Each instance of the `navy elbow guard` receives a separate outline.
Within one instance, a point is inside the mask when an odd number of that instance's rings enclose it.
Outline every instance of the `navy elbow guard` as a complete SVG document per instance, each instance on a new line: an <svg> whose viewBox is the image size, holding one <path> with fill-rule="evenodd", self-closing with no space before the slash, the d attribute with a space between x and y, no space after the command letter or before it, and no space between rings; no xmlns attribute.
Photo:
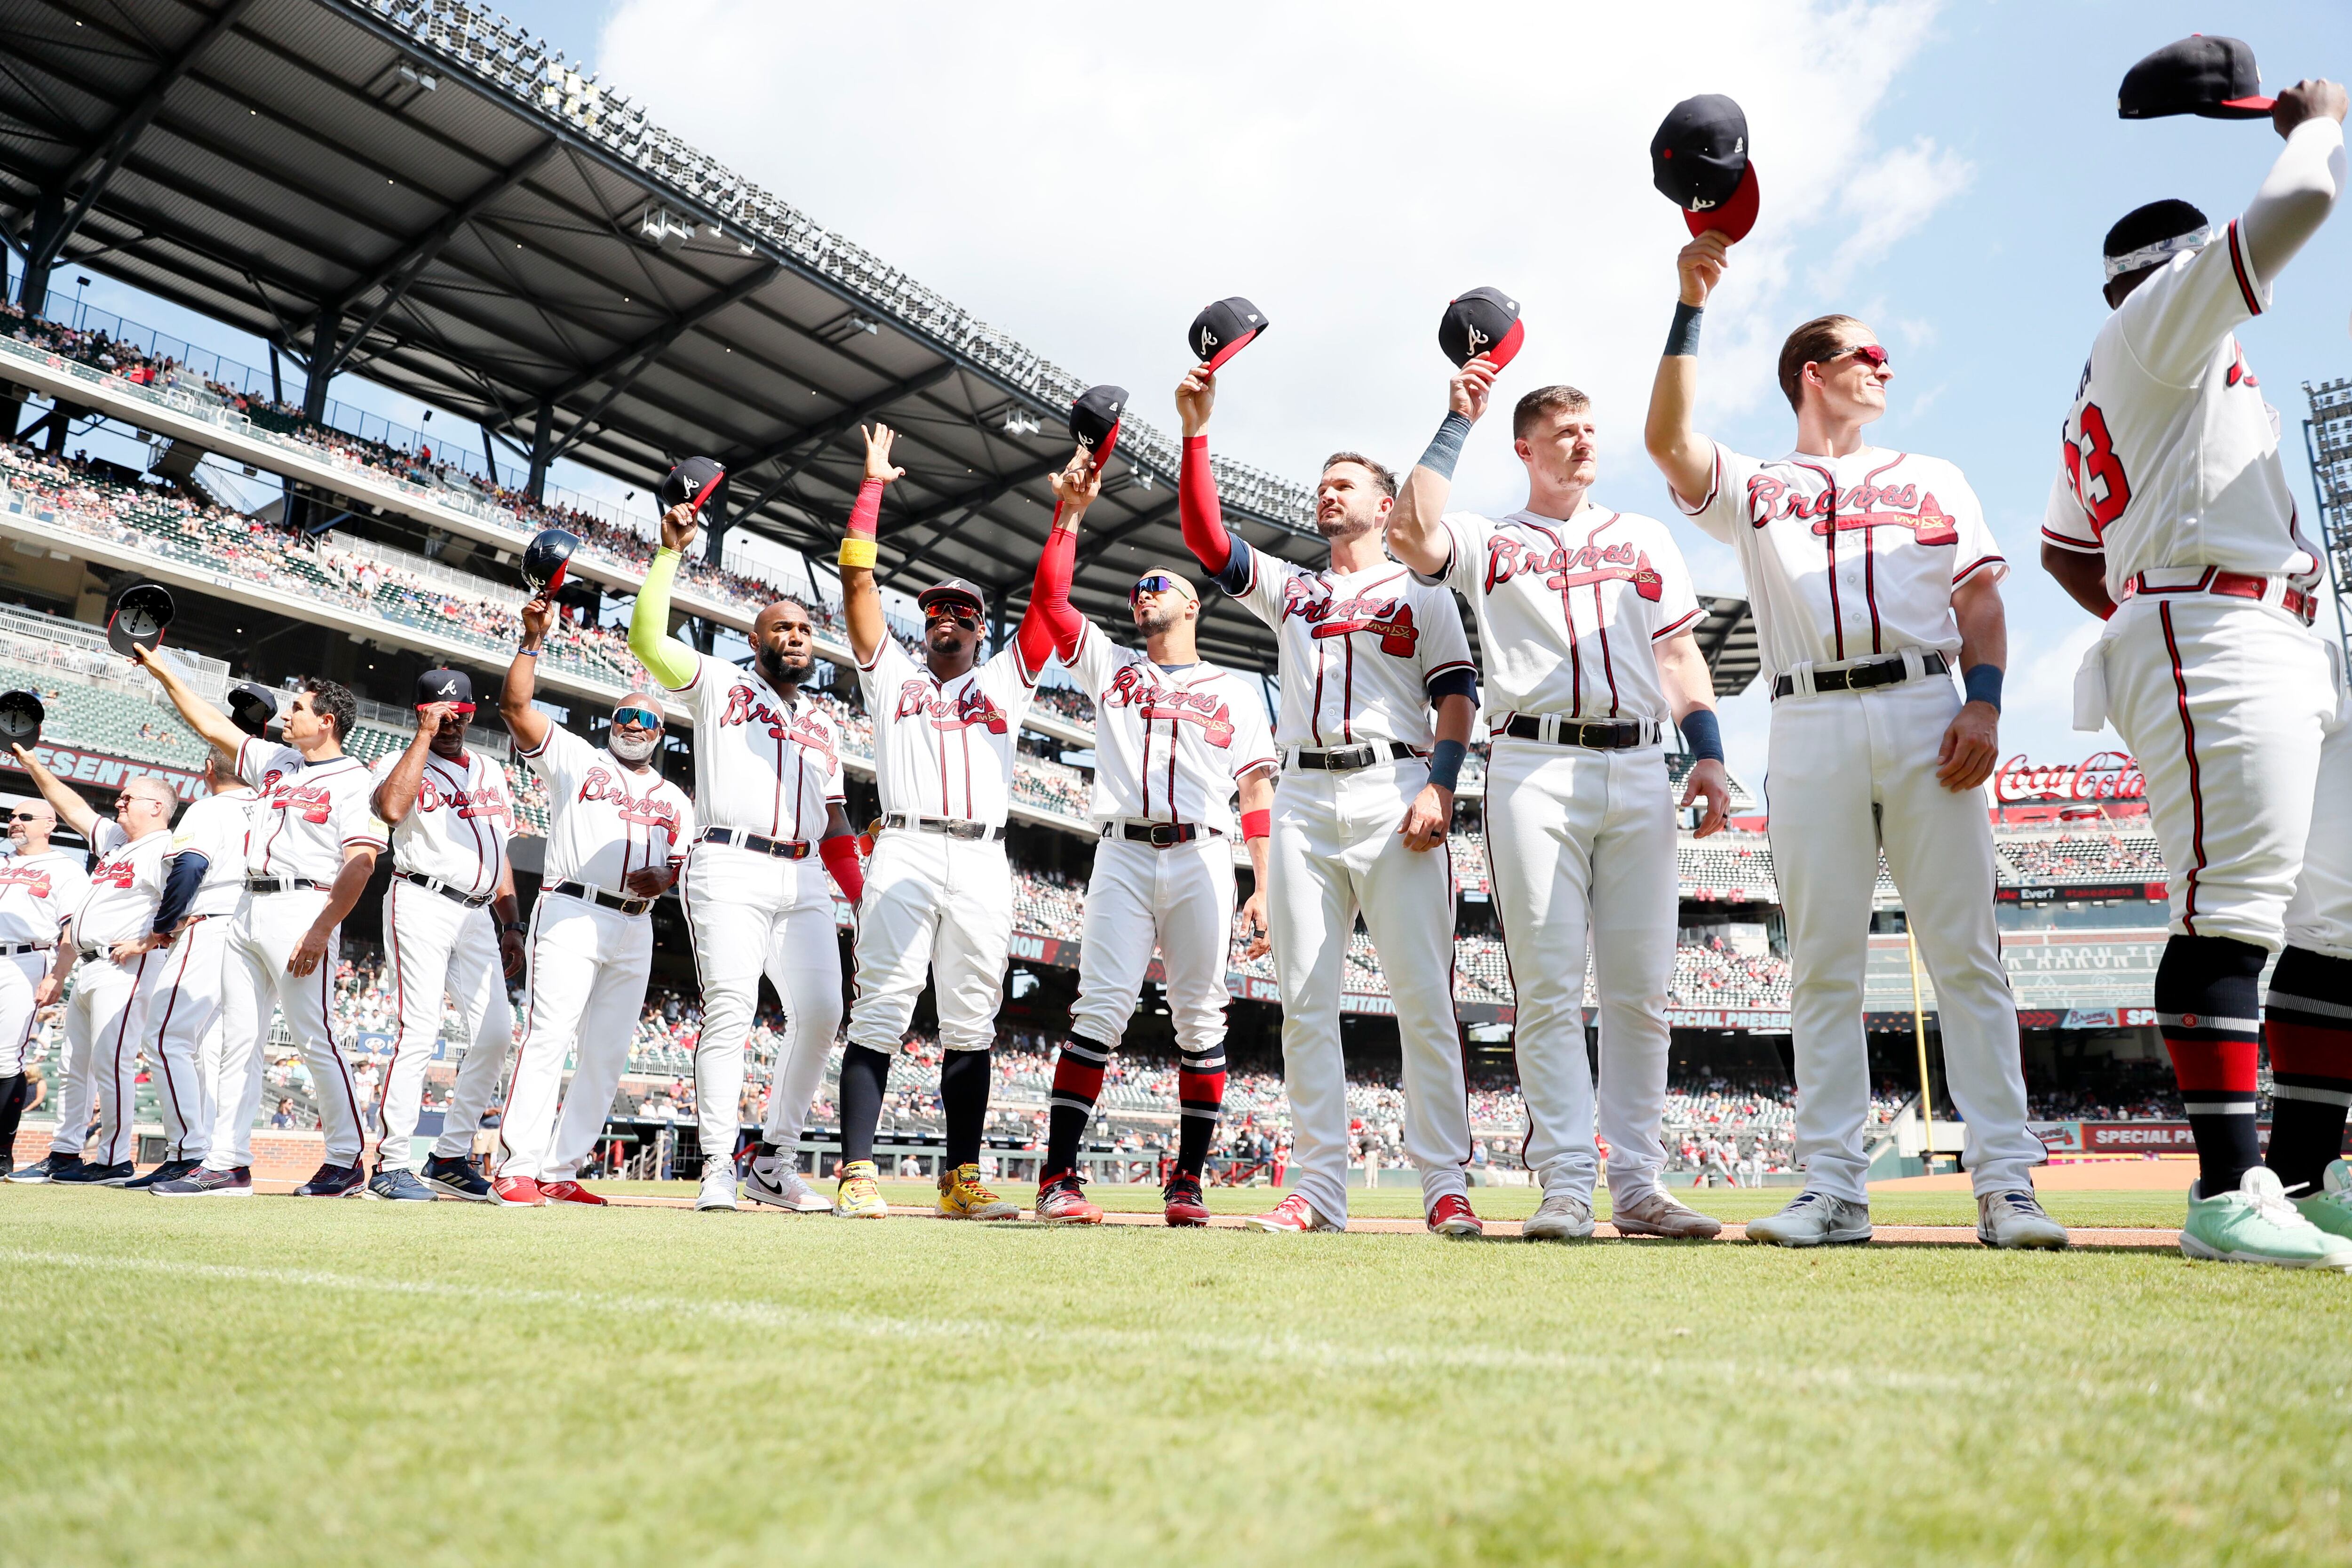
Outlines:
<svg viewBox="0 0 2352 1568"><path fill-rule="evenodd" d="M1963 683L1969 701L1984 701L2000 711L2004 672L2001 668L1987 664L1978 664L1963 672Z"/></svg>
<svg viewBox="0 0 2352 1568"><path fill-rule="evenodd" d="M1701 707L1694 710L1683 719L1680 726L1692 755L1698 760L1725 761L1717 715L1712 709Z"/></svg>
<svg viewBox="0 0 2352 1568"><path fill-rule="evenodd" d="M1466 747L1464 742L1449 739L1441 739L1434 744L1429 763L1429 782L1451 791L1457 789L1459 773L1466 753Z"/></svg>

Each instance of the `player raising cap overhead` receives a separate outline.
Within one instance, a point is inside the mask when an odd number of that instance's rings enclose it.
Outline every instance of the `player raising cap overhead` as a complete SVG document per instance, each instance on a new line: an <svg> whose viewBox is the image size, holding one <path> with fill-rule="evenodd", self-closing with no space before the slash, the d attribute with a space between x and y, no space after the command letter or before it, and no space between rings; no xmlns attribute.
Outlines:
<svg viewBox="0 0 2352 1568"><path fill-rule="evenodd" d="M2139 763L2169 879L2170 933L2156 978L2155 1005L2200 1157L2180 1246L2192 1258L2352 1268L2352 1169L2337 1159L2352 1089L2352 724L2346 723L2344 678L2327 641L2310 631L2321 561L2296 530L2294 500L2278 453L2279 416L2265 401L2233 329L2268 310L2275 279L2331 212L2347 182L2343 87L2307 79L2266 102L2250 99L2253 61L2236 40L2200 37L2149 57L2125 83L2124 114L2267 112L2286 143L2242 216L2215 230L2185 201L2138 207L2113 226L2105 243L2108 318L2098 331L2065 424L2043 531L2042 562L2075 600L2107 622L2077 678L2077 727L2112 721ZM2279 953L2267 1003L2273 1127L2266 1162L2256 1139L2259 975L2270 954Z"/></svg>
<svg viewBox="0 0 2352 1568"><path fill-rule="evenodd" d="M89 885L82 857L50 847L58 815L44 799L17 799L9 813L7 833L11 852L0 864L0 1165L7 1163L32 1080L26 1071L36 1024L35 990L48 967L60 926L79 905ZM11 1183L44 1184L70 1161L59 1151L6 1174Z"/></svg>

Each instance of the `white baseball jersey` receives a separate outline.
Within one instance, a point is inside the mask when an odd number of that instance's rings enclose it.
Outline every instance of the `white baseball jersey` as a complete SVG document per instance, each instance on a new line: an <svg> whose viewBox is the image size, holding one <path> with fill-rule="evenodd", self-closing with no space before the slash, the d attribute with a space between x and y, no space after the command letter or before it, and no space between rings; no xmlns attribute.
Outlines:
<svg viewBox="0 0 2352 1568"><path fill-rule="evenodd" d="M89 889L72 921L74 939L82 949L103 948L151 933L163 889L163 864L173 837L161 829L131 841L115 820L100 818L92 835L92 848L98 857L90 868Z"/></svg>
<svg viewBox="0 0 2352 1568"><path fill-rule="evenodd" d="M251 876L286 876L331 884L341 870L348 847L365 844L380 850L388 844L388 829L371 809L373 777L359 760L343 754L311 765L291 748L249 738L241 743L237 758L238 775L259 792L247 837L247 871Z"/></svg>
<svg viewBox="0 0 2352 1568"><path fill-rule="evenodd" d="M1497 727L1516 714L1592 719L1624 717L1674 722L1651 645L1696 625L1702 615L1683 555L1663 524L1648 517L1617 512L1588 502L1565 522L1521 510L1497 521L1463 511L1444 519L1452 557L1439 581L1461 594L1477 616L1485 655L1486 702L1490 722Z"/></svg>
<svg viewBox="0 0 2352 1568"><path fill-rule="evenodd" d="M695 805L683 791L653 770L637 771L577 735L551 724L540 749L522 752L525 761L547 784L551 822L543 877L545 886L569 880L622 896L634 897L624 883L628 874L652 867L662 868L683 857L695 830Z"/></svg>
<svg viewBox="0 0 2352 1568"><path fill-rule="evenodd" d="M1328 748L1386 741L1425 751L1434 742L1434 722L1426 686L1442 673L1473 668L1458 606L1445 589L1417 582L1402 565L1390 560L1360 573L1313 571L1252 550L1245 586L1234 596L1277 633L1280 705L1274 736L1278 746Z"/></svg>
<svg viewBox="0 0 2352 1568"><path fill-rule="evenodd" d="M1139 649L1117 646L1089 621L1070 668L1095 702L1097 762L1088 810L1095 819L1129 818L1203 826L1229 837L1235 831L1231 802L1240 777L1276 760L1262 700L1252 680L1208 663L1162 668Z"/></svg>
<svg viewBox="0 0 2352 1568"><path fill-rule="evenodd" d="M79 856L51 848L41 853L0 860L0 944L54 944L59 924L79 909L89 890L89 877Z"/></svg>
<svg viewBox="0 0 2352 1568"><path fill-rule="evenodd" d="M457 762L428 752L415 799L407 816L389 830L396 871L436 879L474 896L494 893L505 867L513 819L503 768L482 754L469 750ZM403 753L393 752L379 761L372 773L371 795L392 774Z"/></svg>
<svg viewBox="0 0 2352 1568"><path fill-rule="evenodd" d="M169 852L173 857L190 850L205 857L208 868L187 913L209 917L234 913L243 894L247 835L257 794L250 788L240 786L190 802L178 817Z"/></svg>
<svg viewBox="0 0 2352 1568"><path fill-rule="evenodd" d="M2062 431L2062 467L2049 497L2042 538L2062 549L2105 553L2111 597L2137 574L2153 568L2205 566L2311 583L2321 569L2316 553L2296 531L2296 508L2278 455L2279 415L2264 399L2231 329L2267 309L2271 290L2253 269L2238 220L2196 252L2184 252L2137 286L2099 330Z"/></svg>
<svg viewBox="0 0 2352 1568"><path fill-rule="evenodd" d="M1962 582L1989 574L1997 583L2007 572L1973 492L1956 466L1939 458L1869 447L1838 458L1798 453L1772 461L1744 457L1717 443L1709 490L1695 506L1678 496L1675 501L1709 535L1736 547L1755 609L1767 680L1803 664L1834 664L1916 647L1957 656L1961 639L1951 608L1951 591Z"/></svg>
<svg viewBox="0 0 2352 1568"><path fill-rule="evenodd" d="M840 726L821 700L803 692L789 700L756 669L745 670L709 657L700 657L694 679L678 692L694 703L696 803L701 826L733 828L782 840L816 841L824 836L829 805L844 799Z"/></svg>
<svg viewBox="0 0 2352 1568"><path fill-rule="evenodd" d="M1034 679L1024 668L1016 642L1011 642L985 663L943 683L907 653L895 637L886 635L871 664L859 665L861 690L874 724L874 749L881 811L901 813L963 819L994 826L1005 822L1019 728L1034 699Z"/></svg>

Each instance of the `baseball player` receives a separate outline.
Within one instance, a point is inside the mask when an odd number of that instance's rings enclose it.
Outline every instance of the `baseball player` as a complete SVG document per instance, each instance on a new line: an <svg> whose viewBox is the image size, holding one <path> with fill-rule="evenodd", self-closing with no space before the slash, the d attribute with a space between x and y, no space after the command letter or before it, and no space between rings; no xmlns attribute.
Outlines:
<svg viewBox="0 0 2352 1568"><path fill-rule="evenodd" d="M1698 435L1692 426L1699 314L1727 262L1728 241L1710 229L1679 253L1680 301L1651 397L1645 440L1682 509L1710 536L1735 546L1746 575L1773 705L1769 757L1769 833L1786 916L1792 968L1791 1029L1799 1095L1795 1133L1808 1184L1785 1211L1747 1226L1748 1237L1792 1247L1861 1241L1871 1236L1862 1136L1870 1092L1863 1009L1870 898L1882 849L1936 987L1950 1092L1963 1115L1981 1241L1999 1247L2061 1247L2068 1238L2034 1199L2030 1171L2045 1156L2027 1124L2020 1037L1994 921L1994 850L1980 786L1995 763L2006 624L1997 584L2007 570L1960 470L1942 459L1870 447L1863 433L1885 410L1890 356L1864 322L1834 314L1806 322L1788 336L1778 363L1780 388L1798 416L1798 447L1782 459L1748 458ZM1966 700L1948 676L1958 666Z"/></svg>
<svg viewBox="0 0 2352 1568"><path fill-rule="evenodd" d="M475 706L470 678L462 671L439 668L420 674L415 687L416 731L405 750L382 759L373 771L373 812L389 826L394 871L382 910L400 1017L379 1103L378 1163L366 1189L370 1198L429 1202L438 1194L472 1201L491 1201L491 1186L469 1161L474 1136L499 1089L514 1028L504 981L523 968L523 944L508 847L514 822L503 767L464 743ZM444 1125L421 1180L411 1152L425 1072L439 1034L445 996L457 1002L463 1037L470 1042L456 1076Z"/></svg>
<svg viewBox="0 0 2352 1568"><path fill-rule="evenodd" d="M1293 1233L1345 1228L1349 1114L1339 1017L1345 953L1360 910L1390 982L1399 1023L1406 1105L1404 1151L1420 1169L1428 1227L1447 1237L1482 1234L1463 1175L1472 1152L1462 1046L1452 992L1454 887L1447 842L1456 780L1476 705L1476 685L1460 612L1445 589L1418 582L1382 548L1396 486L1387 468L1354 452L1338 452L1326 461L1318 485L1315 525L1329 545L1329 566L1312 571L1255 551L1223 528L1204 434L1215 395L1214 372L1202 364L1177 389L1183 435L1179 501L1184 540L1221 587L1276 631L1281 696L1274 739L1283 765L1273 810L1268 894L1271 943L1282 1006L1285 1073L1294 1124L1294 1191L1253 1226Z"/></svg>
<svg viewBox="0 0 2352 1568"><path fill-rule="evenodd" d="M2077 727L2112 721L2139 763L2169 878L2170 935L2155 980L2155 1005L2200 1157L2179 1245L2190 1258L2352 1269L2352 1170L2337 1160L2352 1081L2352 726L2346 722L2344 677L2330 642L2309 630L2322 562L2296 530L2294 503L2278 453L2279 415L2267 405L2232 329L2267 310L2275 279L2330 214L2346 183L2344 88L2309 79L2278 95L2270 112L2286 144L2243 215L2216 232L2187 202L2161 201L2126 214L2104 242L2110 316L2099 331L2063 427L2063 462L2043 526L2043 563L2074 599L2107 621L2077 680ZM2266 1164L2256 1140L2258 977L2270 953L2280 953L2267 1003L2273 1125Z"/></svg>
<svg viewBox="0 0 2352 1568"><path fill-rule="evenodd" d="M1275 755L1255 682L1199 659L1195 633L1201 607L1192 583L1173 570L1156 567L1140 575L1129 593L1134 626L1146 638L1142 649L1119 647L1068 604L1078 525L1102 484L1085 447L1053 482L1060 503L1031 597L1055 635L1056 651L1095 704L1097 768L1088 808L1100 834L1085 900L1078 998L1056 1061L1036 1217L1050 1223L1101 1224L1103 1211L1085 1199L1076 1161L1108 1061L1135 1010L1155 946L1161 955L1179 1049L1180 1138L1175 1169L1163 1192L1164 1218L1172 1226L1207 1224L1201 1173L1223 1102L1227 963L1235 906L1232 853L1234 790L1255 884L1244 919L1252 933L1263 931Z"/></svg>
<svg viewBox="0 0 2352 1568"><path fill-rule="evenodd" d="M1485 355L1469 360L1449 384L1450 410L1389 519L1390 552L1429 582L1444 582L1471 604L1486 651L1490 759L1485 805L1487 849L1517 1007L1513 1046L1531 1129L1525 1155L1545 1192L1521 1235L1541 1240L1589 1237L1597 1167L1594 1089L1581 1014L1588 931L1601 1005L1599 1132L1607 1142L1612 1222L1621 1233L1711 1239L1721 1225L1672 1199L1661 1181L1666 1153L1660 1135L1670 1058L1666 1011L1677 930L1676 826L1662 742L1678 725L1696 757L1681 804L1706 801L1700 837L1720 830L1729 797L1708 669L1692 632L1703 615L1679 548L1661 522L1597 503L1597 424L1588 397L1570 385L1543 386L1521 398L1513 413L1513 444L1530 479L1528 505L1502 520L1444 510L1458 451L1490 400L1496 367Z"/></svg>
<svg viewBox="0 0 2352 1568"><path fill-rule="evenodd" d="M58 817L46 801L37 797L15 802L6 828L12 854L0 863L0 1164L11 1160L16 1130L33 1082L28 1071L37 1022L34 993L47 970L60 924L79 907L89 889L82 857L49 846ZM80 1157L54 1152L6 1174L6 1181L39 1184Z"/></svg>
<svg viewBox="0 0 2352 1568"><path fill-rule="evenodd" d="M155 950L169 942L169 926L158 921L175 796L171 785L153 776L129 779L119 792L112 818L103 818L22 745L11 747L57 816L89 844L94 857L82 901L61 929L50 967L34 991L37 1008L58 1001L79 960L80 973L66 1008L58 1122L52 1147L71 1159L49 1177L58 1184L126 1185L135 1175L134 1110L137 1062L152 987L147 979ZM168 1137L175 1151L199 1125L204 1108L193 1052L158 1063ZM81 1155L94 1102L100 1113L96 1144L86 1160Z"/></svg>
<svg viewBox="0 0 2352 1568"><path fill-rule="evenodd" d="M302 681L283 718L283 746L256 737L193 691L167 663L142 647L134 656L160 683L184 719L257 794L247 842L244 890L229 932L224 993L231 1017L250 1020L238 1034L224 1033L215 1144L198 1170L152 1190L159 1196L232 1195L250 1189L250 1132L263 1085L263 1038L274 1003L306 1060L319 1095L325 1134L325 1161L296 1195L329 1197L355 1195L364 1188L362 1121L349 1060L333 1030L332 987L340 952L340 924L362 894L389 834L368 805L373 781L365 766L341 749L358 711L354 696L339 683L314 678Z"/></svg>
<svg viewBox="0 0 2352 1568"><path fill-rule="evenodd" d="M886 1215L871 1154L891 1058L900 1047L928 973L935 983L946 1149L939 1179L938 1214L955 1220L1015 1218L1019 1210L981 1185L978 1161L988 1106L993 1034L1011 938L1013 890L1003 841L1020 724L1033 700L1035 677L1053 654L1053 638L1034 602L1014 638L983 664L977 658L986 615L982 589L958 578L933 584L917 597L924 617L923 662L913 660L889 633L873 573L881 492L905 472L889 461L895 433L880 424L865 432L866 471L839 554L845 626L872 723L881 817L857 919L855 992L840 1080L843 1162L834 1213L848 1218Z"/></svg>
<svg viewBox="0 0 2352 1568"><path fill-rule="evenodd" d="M801 1129L844 1016L842 973L828 873L854 904L864 889L855 841L844 811L840 726L825 705L802 689L816 666L815 630L805 605L787 596L762 607L751 629L752 667L745 670L704 656L667 634L670 588L678 561L698 532L692 505L673 508L662 520L663 542L635 602L630 631L631 648L662 685L688 698L695 710L696 808L700 825L681 882L705 1006L695 1054L696 1089L704 1164L698 1209L734 1209L738 1192L736 1150L747 1038L757 1006L760 977L766 973L783 1007L782 1033L762 1131L741 1188L753 1201L799 1213L830 1208L794 1168Z"/></svg>
<svg viewBox="0 0 2352 1568"><path fill-rule="evenodd" d="M694 803L653 765L666 726L658 711L635 698L618 705L604 748L558 727L532 705L536 661L554 615L552 602L539 596L522 605L523 638L500 690L499 709L527 763L546 784L551 818L541 890L530 916L525 1023L501 1127L497 1202L508 1205L569 1204L601 1207L605 1202L575 1178L607 1121L643 1006L654 947L650 906L676 881L695 830ZM559 1097L566 1058L577 1059L569 1089Z"/></svg>

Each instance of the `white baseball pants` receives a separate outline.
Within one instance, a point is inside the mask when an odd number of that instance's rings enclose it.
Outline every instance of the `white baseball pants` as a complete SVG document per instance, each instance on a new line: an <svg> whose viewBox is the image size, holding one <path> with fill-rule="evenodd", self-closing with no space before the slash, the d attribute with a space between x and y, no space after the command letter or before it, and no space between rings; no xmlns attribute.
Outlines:
<svg viewBox="0 0 2352 1568"><path fill-rule="evenodd" d="M159 1100L173 1157L203 1160L209 1152L217 1116L222 979L230 919L225 915L199 919L181 931L171 945L148 955L152 994L146 1005L144 1047L161 1079Z"/></svg>
<svg viewBox="0 0 2352 1568"><path fill-rule="evenodd" d="M413 1148L426 1070L436 1051L446 997L457 1003L463 1037L469 1043L458 1068L442 1131L433 1147L436 1157L460 1158L471 1153L474 1134L498 1091L514 1034L495 921L488 904L470 909L427 889L394 877L383 901L383 920L399 1015L393 1053L382 1089L377 1131L381 1169L415 1170Z"/></svg>
<svg viewBox="0 0 2352 1568"><path fill-rule="evenodd" d="M2301 874L2285 915L2285 939L2290 944L2337 959L2352 959L2352 720L2338 722L2323 743L2316 795Z"/></svg>
<svg viewBox="0 0 2352 1568"><path fill-rule="evenodd" d="M35 987L48 970L53 954L50 951L35 951L0 958L0 1079L23 1073L26 1062L36 1054L35 1037L37 1026L34 998ZM5 1151L0 1151L0 1159L7 1158Z"/></svg>
<svg viewBox="0 0 2352 1568"><path fill-rule="evenodd" d="M869 860L856 935L856 989L847 1037L851 1043L895 1057L900 1049L928 974L934 979L940 1043L947 1050L986 1049L992 1045L1009 952L1013 907L1012 880L1003 840L961 840L909 829L886 829Z"/></svg>
<svg viewBox="0 0 2352 1568"><path fill-rule="evenodd" d="M611 1112L644 1003L654 945L650 915L633 916L566 895L546 892L537 900L530 921L528 1005L500 1134L499 1174L551 1181L572 1179L593 1152ZM568 1058L577 1059L568 1093L562 1080Z"/></svg>
<svg viewBox="0 0 2352 1568"><path fill-rule="evenodd" d="M1937 993L1948 1083L1967 1128L1965 1156L1977 1194L2028 1188L2043 1148L2028 1129L2016 1007L2002 970L1994 912L1995 864L1986 804L1981 791L1948 792L1935 778L1941 739L1962 702L1951 679L1924 677L1865 691L1790 695L1773 703L1768 781L1769 836L1785 911L1792 969L1791 1029L1798 1091L1794 1142L1811 1189L1855 1202L1866 1201L1863 1131L1870 1104L1864 1005L1871 900L1882 847Z"/></svg>
<svg viewBox="0 0 2352 1568"><path fill-rule="evenodd" d="M1606 752L1502 738L1493 742L1485 810L1489 861L1517 1004L1514 1050L1530 1126L1525 1157L1548 1193L1567 1192L1590 1202L1596 1182L1595 1094L1582 1013L1589 930L1601 1011L1599 1131L1608 1143L1612 1203L1627 1203L1656 1188L1665 1156L1660 1135L1669 1060L1667 1006L1677 923L1676 833L1666 767L1657 746Z"/></svg>
<svg viewBox="0 0 2352 1568"><path fill-rule="evenodd" d="M829 877L818 857L788 862L730 845L698 843L692 847L681 887L703 998L703 1026L695 1051L696 1095L701 1147L706 1160L733 1158L745 1068L745 1043L756 1015L761 975L766 973L782 1005L782 1033L761 1134L772 1142L796 1145L843 1017L843 978Z"/></svg>
<svg viewBox="0 0 2352 1568"><path fill-rule="evenodd" d="M1115 1048L1134 1013L1156 944L1162 958L1171 1019L1181 1050L1197 1057L1214 1053L1223 1044L1226 1031L1227 984L1235 887L1230 840L1220 836L1161 848L1118 837L1099 839L1085 900L1078 995L1072 1012L1072 1032Z"/></svg>
<svg viewBox="0 0 2352 1568"><path fill-rule="evenodd" d="M332 993L340 955L340 929L331 933L320 964L305 977L288 973L287 962L328 900L326 889L245 895L230 924L223 986L225 1010L217 1119L206 1167L226 1171L251 1165L251 1132L263 1091L267 1041L273 1007L283 1014L289 1033L309 1068L321 1114L327 1163L358 1166L363 1148L362 1119L348 1057L333 1032Z"/></svg>
<svg viewBox="0 0 2352 1568"><path fill-rule="evenodd" d="M60 1152L80 1152L95 1163L111 1165L135 1159L134 1122L137 1058L150 991L141 984L158 955L148 952L125 968L105 956L83 959L76 965L65 1013L65 1059L58 1130L52 1148ZM100 1116L95 1144L84 1144L94 1101Z"/></svg>
<svg viewBox="0 0 2352 1568"><path fill-rule="evenodd" d="M1427 778L1426 763L1410 758L1340 774L1286 769L1276 787L1269 852L1269 926L1283 1016L1282 1046L1293 1126L1292 1184L1325 1217L1345 1222L1349 1117L1339 1020L1345 957L1360 910L1389 982L1399 1026L1405 1103L1404 1151L1421 1171L1425 1205L1450 1193L1463 1194L1471 1147L1463 1050L1452 991L1454 886L1448 848L1411 852L1396 829Z"/></svg>
<svg viewBox="0 0 2352 1568"><path fill-rule="evenodd" d="M2311 826L2324 736L2339 706L2327 647L2294 616L2255 602L2210 594L2137 595L2118 608L2087 658L2078 689L2077 728L2098 728L2100 703L2084 700L2081 687L2104 687L2104 710L2143 769L2153 823L2168 869L2171 931L2179 934L2228 937L2276 952L2283 944L2287 907L2294 893Z"/></svg>

